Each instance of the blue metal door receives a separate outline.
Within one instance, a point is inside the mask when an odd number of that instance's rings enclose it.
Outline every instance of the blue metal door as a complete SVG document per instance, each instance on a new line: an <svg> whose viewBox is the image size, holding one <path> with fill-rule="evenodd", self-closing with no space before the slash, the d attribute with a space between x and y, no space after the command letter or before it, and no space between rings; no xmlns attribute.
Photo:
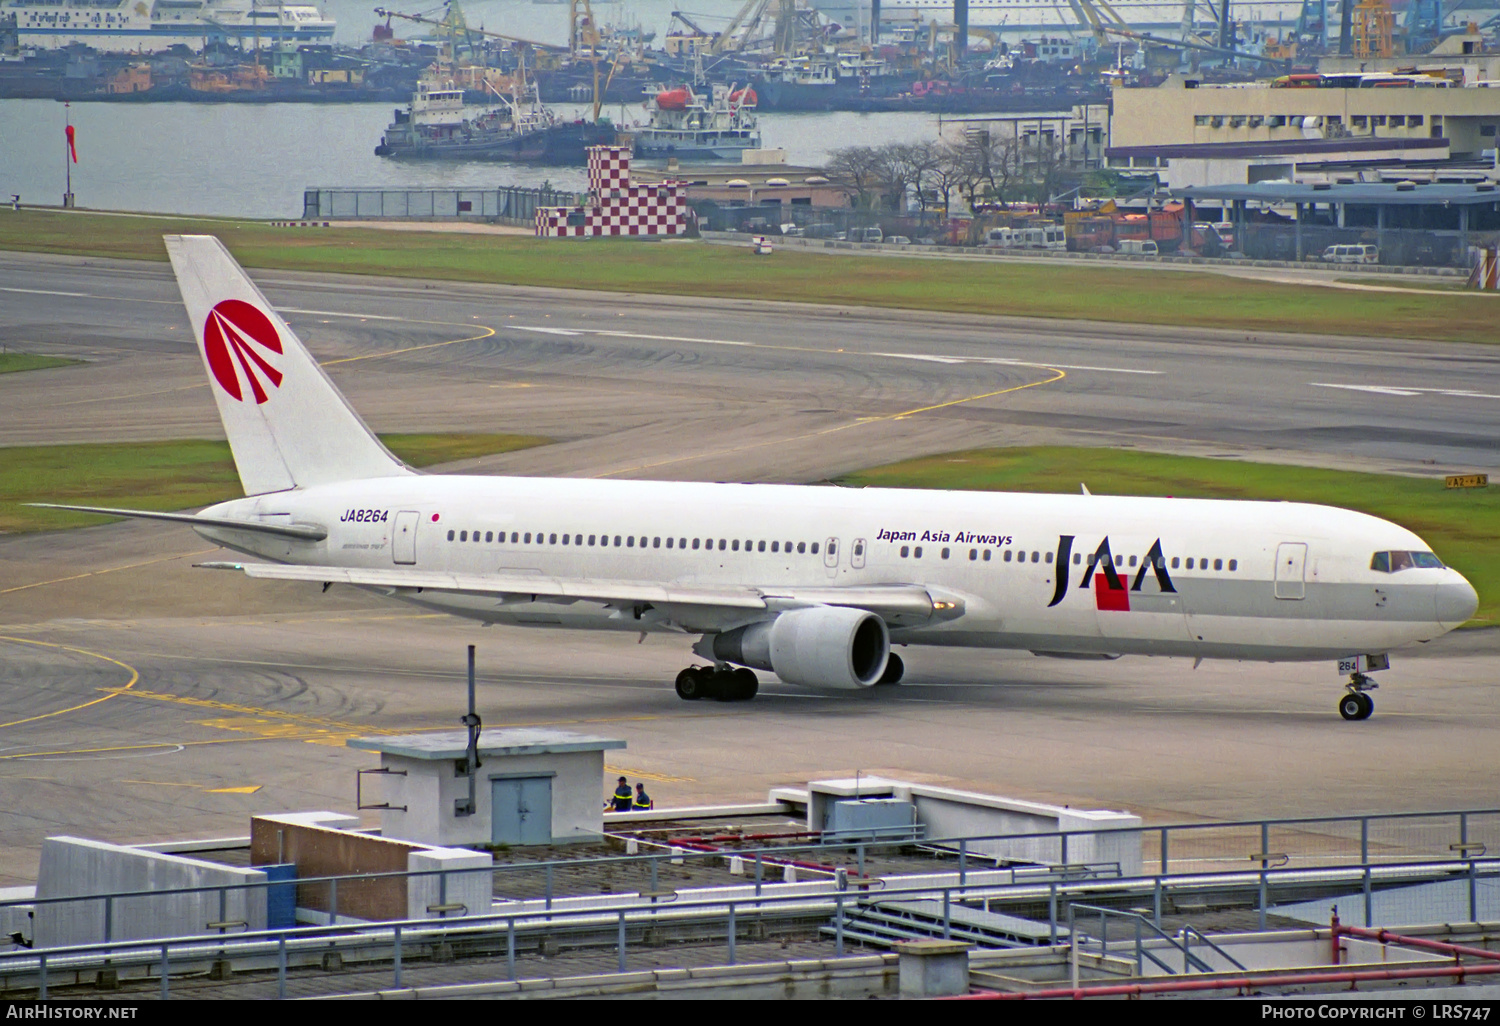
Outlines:
<svg viewBox="0 0 1500 1026"><path fill-rule="evenodd" d="M551 818L551 778L526 778L521 780L520 807L520 831L522 844L550 844L552 839Z"/></svg>
<svg viewBox="0 0 1500 1026"><path fill-rule="evenodd" d="M492 779L492 843L513 845L546 844L552 841L551 813L551 778L547 777Z"/></svg>

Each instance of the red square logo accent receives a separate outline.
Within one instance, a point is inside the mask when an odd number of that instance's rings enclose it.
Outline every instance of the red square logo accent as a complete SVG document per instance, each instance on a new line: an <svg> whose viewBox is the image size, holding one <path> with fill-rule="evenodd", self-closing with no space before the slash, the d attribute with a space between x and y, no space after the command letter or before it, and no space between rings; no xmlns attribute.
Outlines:
<svg viewBox="0 0 1500 1026"><path fill-rule="evenodd" d="M1118 588L1110 587L1108 575L1100 573L1095 575L1094 581L1097 609L1101 611L1129 611L1128 591L1122 586Z"/></svg>

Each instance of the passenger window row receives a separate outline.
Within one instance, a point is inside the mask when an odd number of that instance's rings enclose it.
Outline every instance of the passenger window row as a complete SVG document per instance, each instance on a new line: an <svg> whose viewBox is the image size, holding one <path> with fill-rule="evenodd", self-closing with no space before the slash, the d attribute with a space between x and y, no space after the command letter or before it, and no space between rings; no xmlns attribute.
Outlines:
<svg viewBox="0 0 1500 1026"><path fill-rule="evenodd" d="M582 534L535 532L510 532L509 545L527 545L531 544L598 547L653 548L730 551L812 554L817 555L821 549L819 543L756 540L683 538L661 537ZM451 529L447 533L447 541L506 544L506 532L486 532Z"/></svg>
<svg viewBox="0 0 1500 1026"><path fill-rule="evenodd" d="M1213 570L1223 572L1226 568L1226 561L1221 558L1210 559L1206 557L1185 557L1185 569L1209 570L1211 561ZM1144 559L1134 556L1114 555L1114 566L1119 567L1135 568ZM1182 557L1172 557L1169 564L1171 569L1182 569L1184 561ZM1228 559L1226 569L1230 572L1238 572L1238 559ZM1166 569L1168 564L1165 557L1159 557L1157 561L1157 569ZM1080 565L1085 557L1076 551L1073 555L1073 564Z"/></svg>
<svg viewBox="0 0 1500 1026"><path fill-rule="evenodd" d="M992 561L992 549L980 550L972 547L968 552L968 560L973 561ZM923 558L923 546L902 546L899 551L900 558ZM952 549L944 546L939 553L940 558L946 560L952 556Z"/></svg>

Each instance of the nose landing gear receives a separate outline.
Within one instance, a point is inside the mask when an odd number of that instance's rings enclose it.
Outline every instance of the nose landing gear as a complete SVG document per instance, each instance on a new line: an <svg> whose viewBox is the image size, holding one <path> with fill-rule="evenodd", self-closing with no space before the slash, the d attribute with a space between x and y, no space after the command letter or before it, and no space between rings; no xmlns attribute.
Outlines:
<svg viewBox="0 0 1500 1026"><path fill-rule="evenodd" d="M711 698L721 701L747 701L754 698L758 691L758 680L753 671L743 668L717 667L689 667L680 672L676 679L675 690L682 700L696 700L704 698Z"/></svg>
<svg viewBox="0 0 1500 1026"><path fill-rule="evenodd" d="M1366 674L1359 672L1354 672L1346 686L1347 692L1339 701L1338 708L1341 716L1346 720L1366 720L1373 714L1374 702L1367 692L1378 688L1378 684Z"/></svg>

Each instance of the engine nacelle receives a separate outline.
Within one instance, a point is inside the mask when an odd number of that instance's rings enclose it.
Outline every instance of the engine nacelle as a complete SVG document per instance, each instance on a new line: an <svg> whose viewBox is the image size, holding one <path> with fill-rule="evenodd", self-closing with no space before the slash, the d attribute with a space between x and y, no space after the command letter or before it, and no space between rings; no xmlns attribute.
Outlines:
<svg viewBox="0 0 1500 1026"><path fill-rule="evenodd" d="M821 606L785 611L771 622L756 623L711 637L712 658L771 671L788 683L814 688L857 689L873 686L883 675L890 653L889 633L883 619L867 611L843 607Z"/></svg>

